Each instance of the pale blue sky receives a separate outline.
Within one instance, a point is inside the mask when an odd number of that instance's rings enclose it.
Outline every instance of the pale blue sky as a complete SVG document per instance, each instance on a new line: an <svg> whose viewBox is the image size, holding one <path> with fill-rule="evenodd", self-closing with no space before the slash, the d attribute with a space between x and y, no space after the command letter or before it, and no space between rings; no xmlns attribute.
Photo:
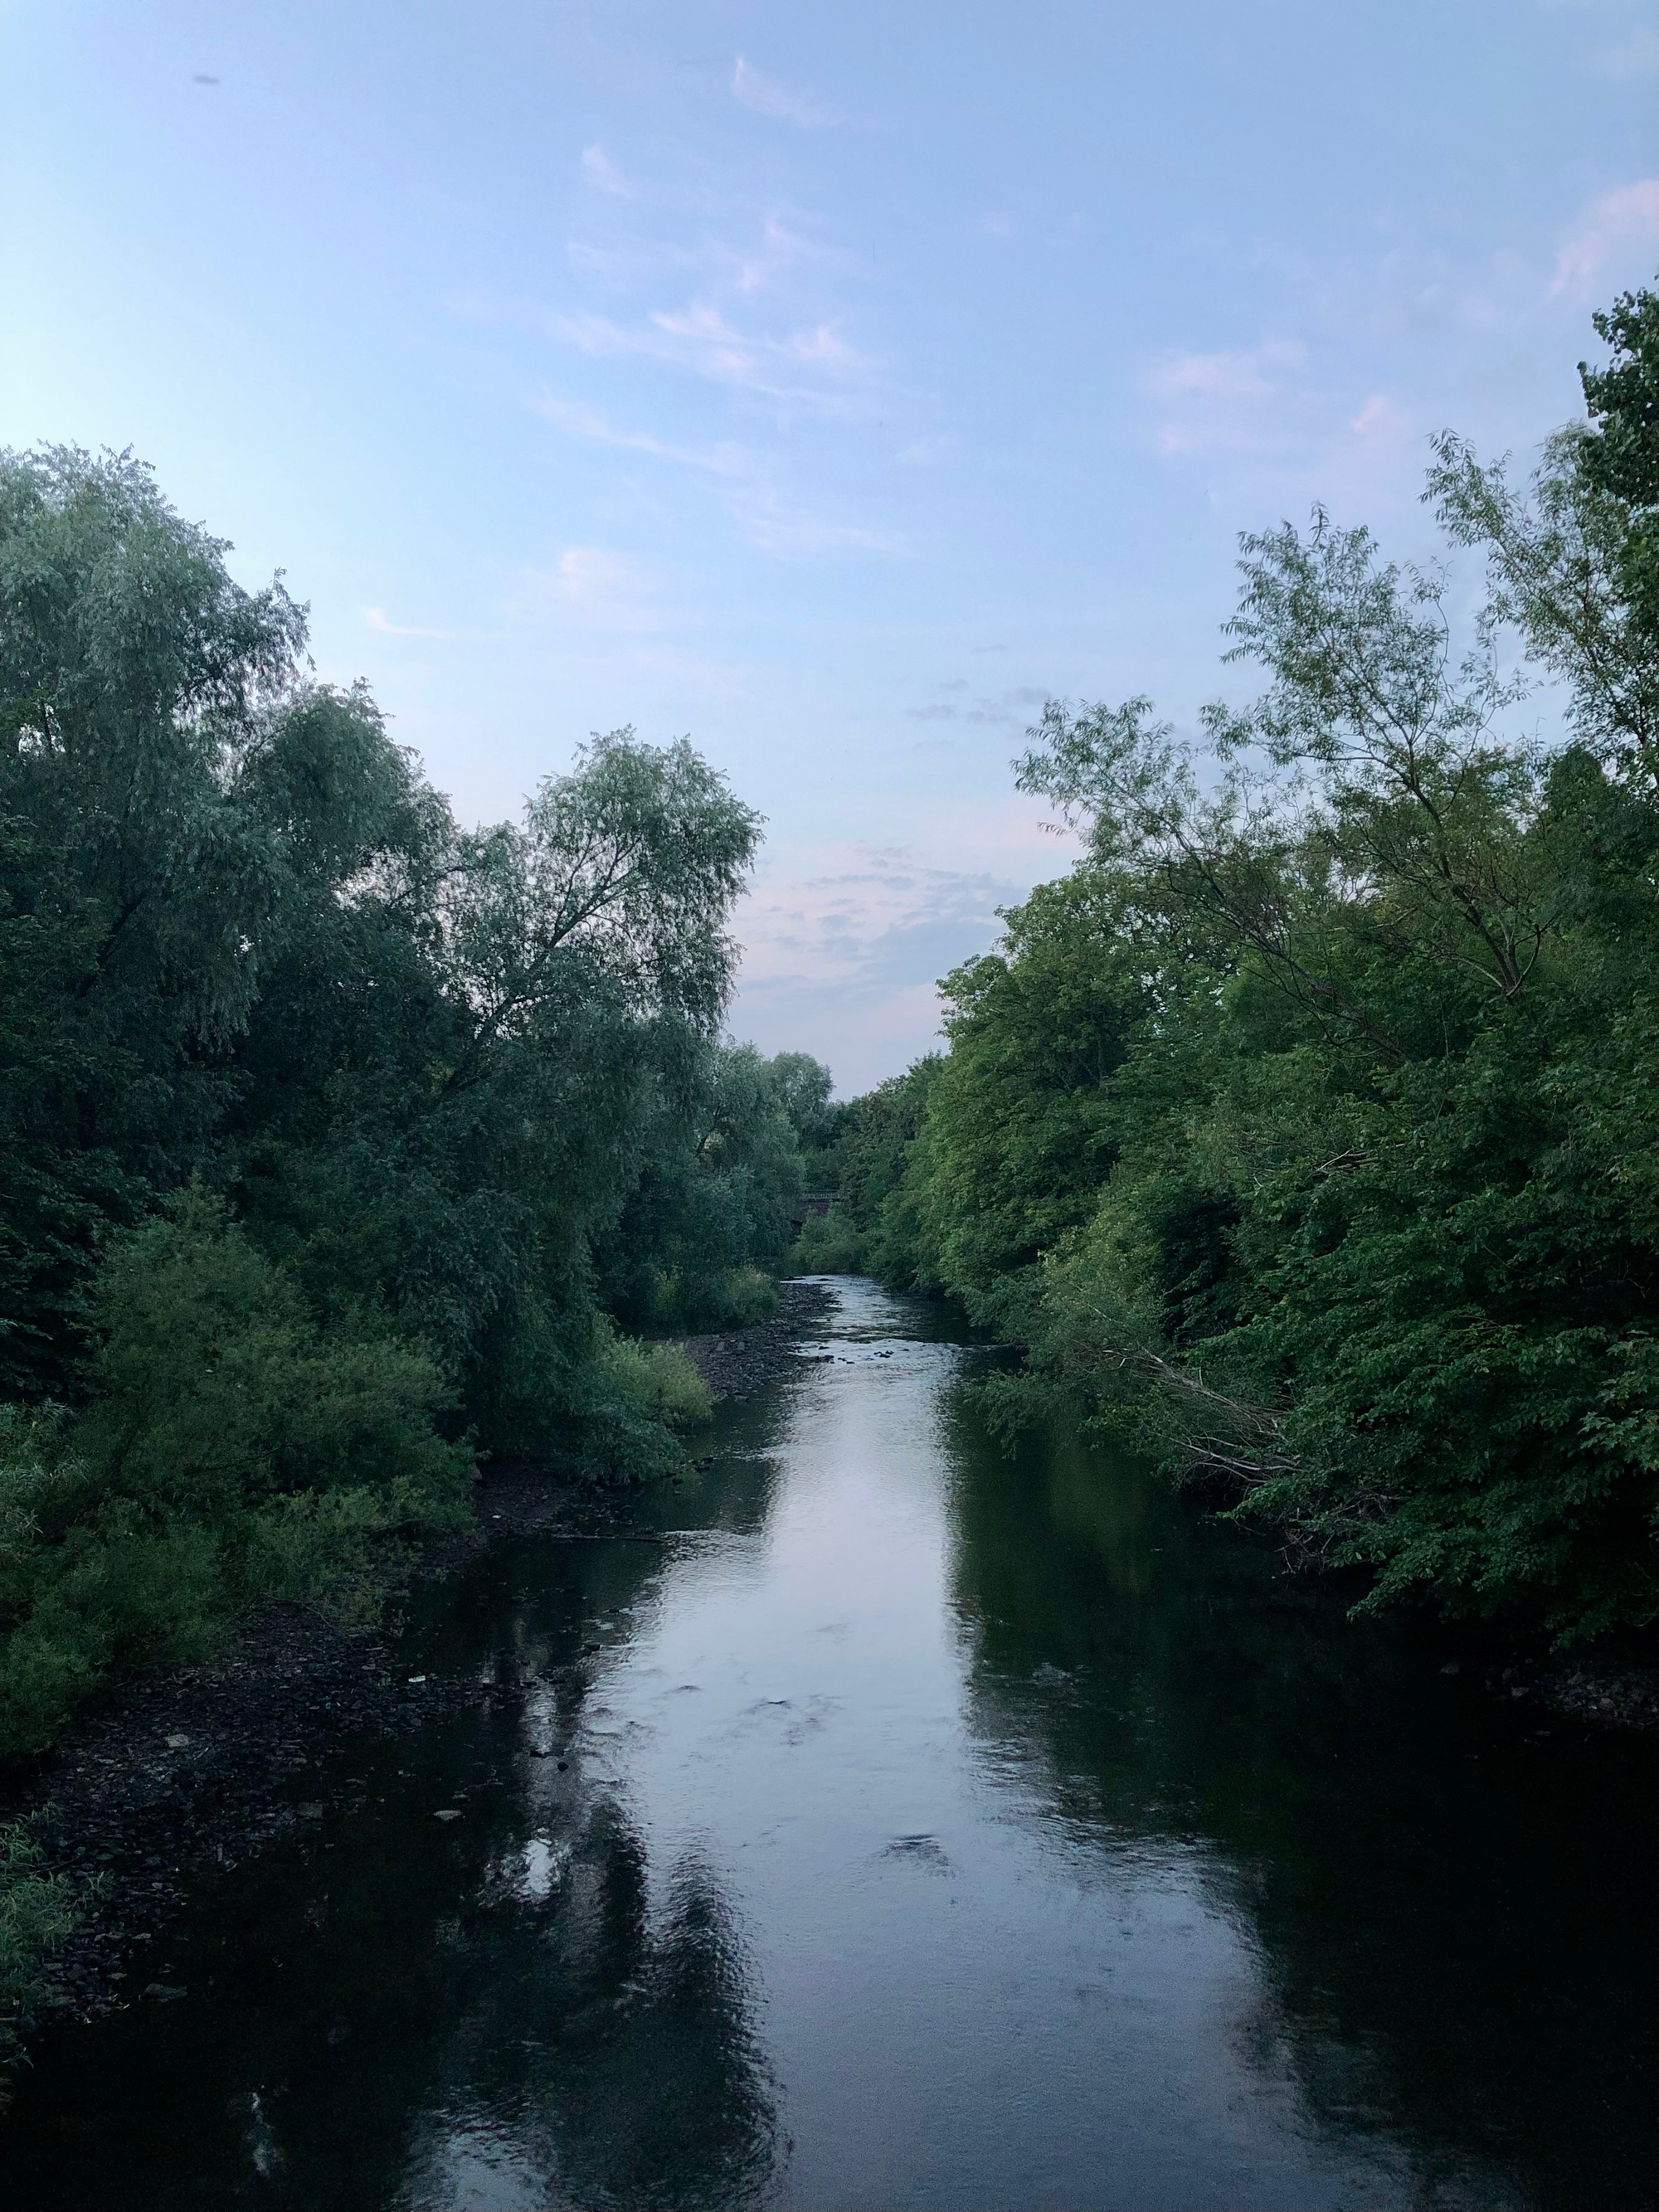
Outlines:
<svg viewBox="0 0 1659 2212"><path fill-rule="evenodd" d="M936 975L994 935L993 910L1065 862L1006 767L1042 698L1152 693L1180 720L1215 691L1236 533L1325 501L1407 555L1428 547L1418 494L1428 432L1451 423L1488 448L1524 447L1575 409L1589 310L1659 264L1659 27L1629 0L1162 1L1162 5L679 4L167 0L3 0L3 441L132 446L184 511L233 539L246 580L280 566L312 608L316 660L328 677L364 676L465 817L501 815L595 727L691 737L770 819L734 1026L764 1046L816 1050L849 1091L898 1069L931 1039Z"/></svg>

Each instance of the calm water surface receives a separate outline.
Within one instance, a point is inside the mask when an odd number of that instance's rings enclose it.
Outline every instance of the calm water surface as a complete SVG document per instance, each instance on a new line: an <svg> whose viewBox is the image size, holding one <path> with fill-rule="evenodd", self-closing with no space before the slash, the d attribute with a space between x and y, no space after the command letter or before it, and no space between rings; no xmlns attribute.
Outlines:
<svg viewBox="0 0 1659 2212"><path fill-rule="evenodd" d="M49 2039L0 2130L0 2196L16 2207L529 2212L531 2208L989 2209L1638 2206L1659 2202L1659 1915L1654 1876L1659 1761L1639 1747L1594 1742L1439 1670L1445 1654L1417 1632L1354 1629L1327 1595L1281 1580L1270 1553L1204 1521L1140 1473L1051 1437L1003 1457L963 1389L976 1355L939 1340L936 1314L851 1281L817 1358L778 1391L723 1410L710 1467L640 1510L662 1541L526 1545L422 1599L403 1653L409 1667L532 1682L523 1712L467 1715L419 1743L340 1753L356 1802L203 1893L151 1973L189 1992Z"/></svg>

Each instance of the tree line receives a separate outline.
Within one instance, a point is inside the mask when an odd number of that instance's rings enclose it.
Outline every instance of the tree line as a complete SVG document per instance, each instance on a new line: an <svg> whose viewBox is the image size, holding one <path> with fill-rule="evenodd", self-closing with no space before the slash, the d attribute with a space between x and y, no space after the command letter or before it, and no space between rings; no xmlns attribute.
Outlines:
<svg viewBox="0 0 1659 2212"><path fill-rule="evenodd" d="M56 449L0 456L0 1754L40 1748L87 1692L137 1664L198 1657L247 1602L295 1595L368 1609L410 1540L459 1520L480 1453L556 1455L574 1477L636 1479L675 1462L675 1432L708 1411L701 1382L665 1334L751 1321L770 1308L808 1146L825 1123L830 1074L802 1054L767 1060L721 1037L735 956L728 922L759 838L759 819L686 742L653 748L625 729L592 740L568 773L543 780L515 823L464 828L365 690L319 682L306 653L306 615L278 580L252 592L232 579L225 544L180 519L137 461Z"/></svg>
<svg viewBox="0 0 1659 2212"><path fill-rule="evenodd" d="M1425 494L1451 550L1477 555L1486 581L1471 611L1452 568L1389 562L1368 531L1314 519L1244 538L1227 656L1266 672L1252 705L1213 704L1188 738L1138 696L1115 707L1050 704L1016 768L1020 789L1046 797L1085 840L1078 865L1007 914L1000 945L945 978L947 1048L847 1108L835 1140L841 1203L797 1247L800 1266L866 1267L891 1284L945 1291L1026 1352L1024 1372L999 1389L1007 1413L1061 1401L1286 1532L1297 1553L1364 1571L1368 1607L1408 1601L1542 1626L1563 1641L1652 1626L1659 1599L1659 295L1642 290L1593 319L1609 358L1581 372L1587 416L1550 438L1528 483L1449 434L1437 441Z"/></svg>

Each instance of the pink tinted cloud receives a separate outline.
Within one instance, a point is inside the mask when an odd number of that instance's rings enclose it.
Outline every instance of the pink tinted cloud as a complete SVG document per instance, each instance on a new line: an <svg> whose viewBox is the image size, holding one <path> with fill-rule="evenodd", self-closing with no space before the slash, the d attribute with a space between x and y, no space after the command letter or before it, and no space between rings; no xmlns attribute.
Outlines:
<svg viewBox="0 0 1659 2212"><path fill-rule="evenodd" d="M1568 292L1586 293L1600 277L1606 264L1627 246L1659 241L1659 178L1649 178L1615 189L1596 200L1560 251L1549 295L1553 298Z"/></svg>

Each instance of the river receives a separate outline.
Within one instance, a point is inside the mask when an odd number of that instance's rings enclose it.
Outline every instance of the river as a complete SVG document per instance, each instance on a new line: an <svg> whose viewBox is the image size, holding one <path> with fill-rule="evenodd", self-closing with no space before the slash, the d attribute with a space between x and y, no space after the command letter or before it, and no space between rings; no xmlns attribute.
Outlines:
<svg viewBox="0 0 1659 2212"><path fill-rule="evenodd" d="M1654 1882L1659 1763L1650 1747L1587 1736L1460 1672L1425 1628L1350 1624L1335 1592L1284 1575L1271 1548L1214 1523L1138 1468L1060 1435L1000 1446L968 1388L982 1355L951 1341L936 1309L841 1280L836 1313L787 1383L720 1410L708 1465L640 1504L636 1541L524 1542L418 1595L399 1650L407 1668L531 1683L523 1710L469 1711L420 1741L344 1750L350 1804L198 1892L155 1970L184 1994L47 2036L0 2130L0 2195L32 2210L525 2212L544 2207L986 2212L1024 2209L1635 2206L1659 2202L1659 1910Z"/></svg>

